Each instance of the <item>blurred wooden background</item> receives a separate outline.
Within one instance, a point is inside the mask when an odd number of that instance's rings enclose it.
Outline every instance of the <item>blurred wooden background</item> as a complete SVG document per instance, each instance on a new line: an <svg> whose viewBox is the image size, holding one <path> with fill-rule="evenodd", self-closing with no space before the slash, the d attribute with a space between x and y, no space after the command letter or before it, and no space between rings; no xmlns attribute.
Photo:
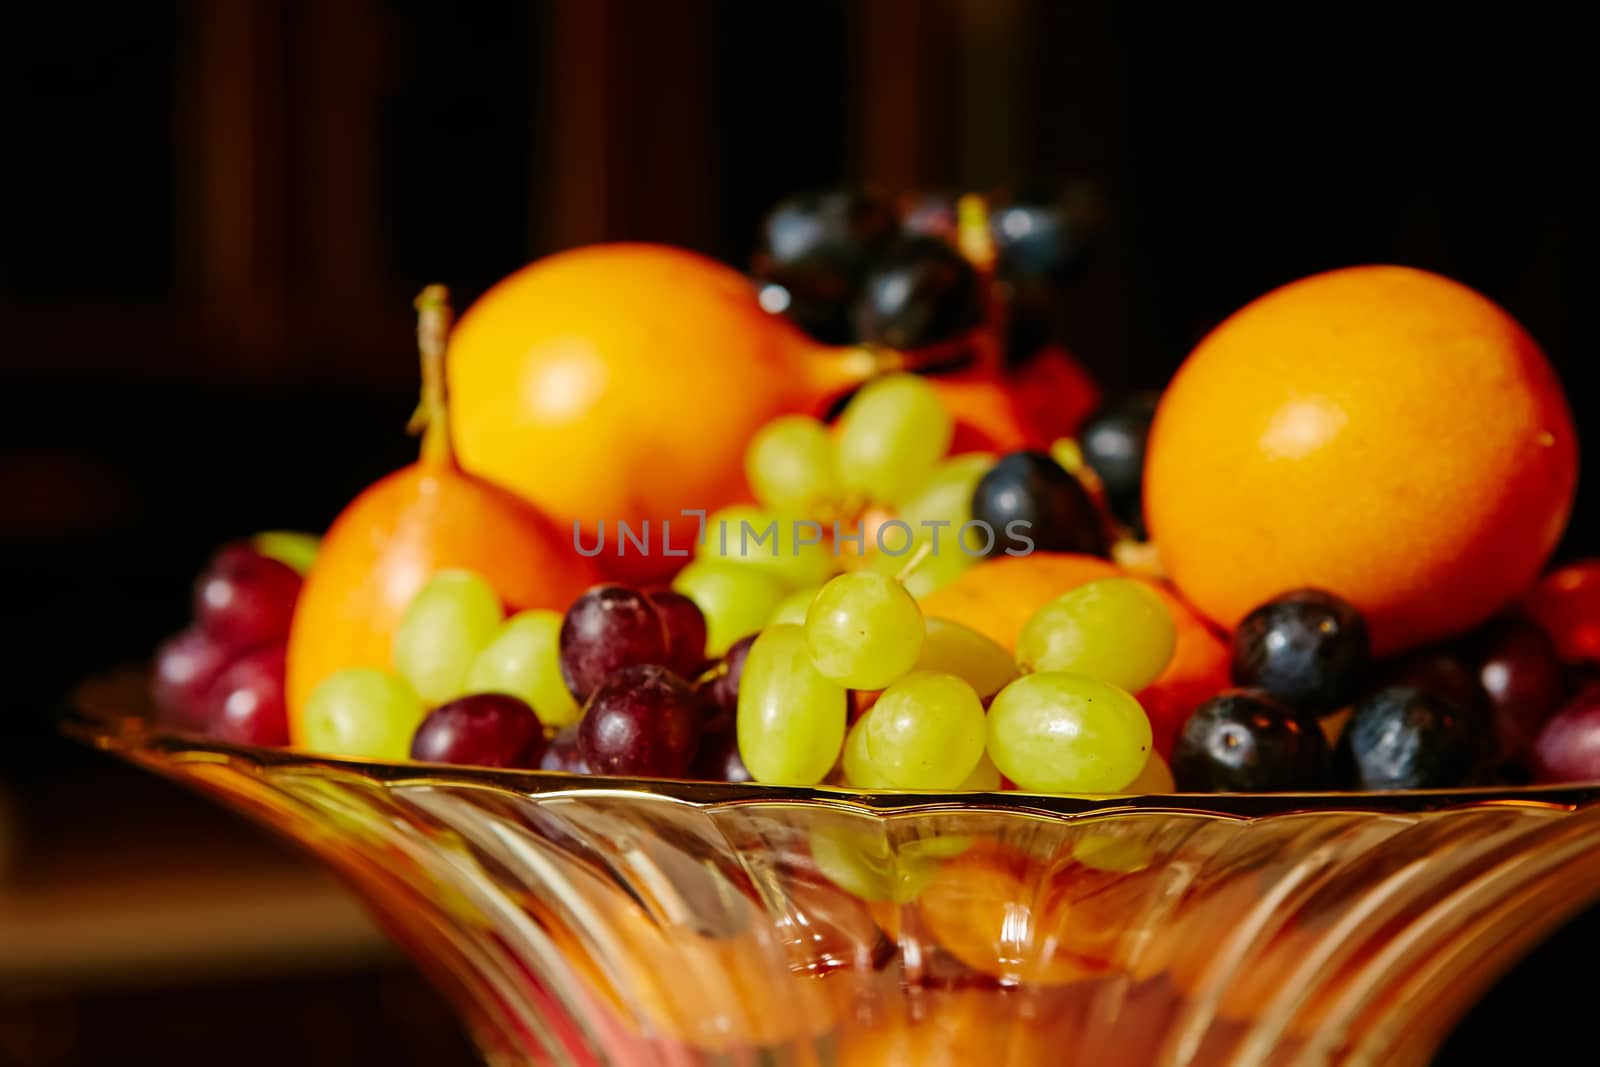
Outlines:
<svg viewBox="0 0 1600 1067"><path fill-rule="evenodd" d="M1166 9L1096 0L531 0L149 0L136 4L0 3L0 587L7 592L6 719L1 742L0 931L33 930L32 939L0 937L0 1064L97 1064L136 1049L175 1062L265 1062L293 1054L264 1029L303 1024L328 1062L452 1062L467 1055L438 1008L329 885L241 825L57 739L51 722L65 690L84 673L141 657L186 617L187 583L212 545L263 527L320 528L357 489L414 454L401 429L415 397L409 298L423 282L446 280L464 300L540 253L604 238L671 241L742 264L763 211L786 192L866 181L897 190L1094 181L1108 215L1090 270L1069 296L1068 341L1110 386L1159 386L1207 327L1254 295L1305 273L1362 261L1395 261L1439 270L1481 288L1529 325L1567 380L1581 428L1598 424L1600 395L1584 387L1599 340L1588 299L1597 93L1585 36L1557 5L1474 10L1450 3L1277 5L1231 1ZM1580 985L1560 977L1598 944L1592 916L1521 971L1471 1020L1442 1063L1559 1058ZM208 925L183 921L186 893L243 897ZM266 960L248 947L263 906L292 951ZM1564 552L1600 548L1596 506L1582 506ZM92 916L105 938L42 936ZM418 1039L406 1018L442 1028L437 1045Z"/></svg>

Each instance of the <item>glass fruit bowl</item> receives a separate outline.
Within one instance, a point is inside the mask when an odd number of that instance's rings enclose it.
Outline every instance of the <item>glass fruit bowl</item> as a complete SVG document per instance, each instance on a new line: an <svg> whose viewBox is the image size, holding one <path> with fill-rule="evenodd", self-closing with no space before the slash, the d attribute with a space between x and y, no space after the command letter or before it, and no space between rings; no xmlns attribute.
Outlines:
<svg viewBox="0 0 1600 1067"><path fill-rule="evenodd" d="M289 750L230 746L167 730L151 719L141 676L122 676L85 685L67 729L98 747L218 798L294 840L334 868L457 1006L491 1064L673 1065L1378 1064L1424 1064L1451 1023L1515 957L1600 893L1600 786L1374 794L1103 796L881 793L593 777L325 759Z"/></svg>

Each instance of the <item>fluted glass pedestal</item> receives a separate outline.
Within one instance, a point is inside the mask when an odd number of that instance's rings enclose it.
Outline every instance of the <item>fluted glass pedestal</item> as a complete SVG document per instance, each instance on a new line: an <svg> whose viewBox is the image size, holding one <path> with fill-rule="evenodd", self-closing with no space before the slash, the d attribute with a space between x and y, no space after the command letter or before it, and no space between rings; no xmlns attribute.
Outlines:
<svg viewBox="0 0 1600 1067"><path fill-rule="evenodd" d="M1600 892L1600 787L1363 795L1065 797L893 794L594 778L338 761L287 751L229 747L163 731L146 716L137 679L87 686L69 730L99 747L212 795L290 837L335 869L456 1004L492 1064L671 1065L1025 1065L1424 1064L1449 1027L1502 969Z"/></svg>

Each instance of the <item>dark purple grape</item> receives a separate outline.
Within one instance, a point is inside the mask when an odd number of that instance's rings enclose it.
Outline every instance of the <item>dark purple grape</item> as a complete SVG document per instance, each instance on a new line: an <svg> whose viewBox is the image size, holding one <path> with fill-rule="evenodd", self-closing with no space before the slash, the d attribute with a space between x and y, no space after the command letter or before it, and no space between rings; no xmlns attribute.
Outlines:
<svg viewBox="0 0 1600 1067"><path fill-rule="evenodd" d="M290 740L285 695L285 646L281 643L254 649L243 654L219 674L207 694L207 732L219 740L233 744L265 746L287 746Z"/></svg>
<svg viewBox="0 0 1600 1067"><path fill-rule="evenodd" d="M739 684L744 664L750 649L758 635L752 634L741 638L730 646L718 663L716 673L696 688L705 706L706 717L704 727L708 734L731 732L736 721Z"/></svg>
<svg viewBox="0 0 1600 1067"><path fill-rule="evenodd" d="M1330 780L1330 757L1325 737L1313 716L1280 702L1261 691L1231 690L1203 702L1189 717L1173 749L1171 766L1178 789L1186 792L1226 792L1316 791L1327 787Z"/></svg>
<svg viewBox="0 0 1600 1067"><path fill-rule="evenodd" d="M835 191L791 197L779 203L763 222L760 247L752 260L754 276L782 290L782 313L816 339L831 344L847 344L856 340L849 313L869 266L893 238L898 224L893 203L876 191Z"/></svg>
<svg viewBox="0 0 1600 1067"><path fill-rule="evenodd" d="M1487 720L1490 705L1474 671L1463 659L1458 650L1443 648L1430 648L1414 653L1389 666L1385 673L1384 687L1405 686L1422 690L1449 703L1469 717Z"/></svg>
<svg viewBox="0 0 1600 1067"><path fill-rule="evenodd" d="M1064 202L1019 201L994 208L989 217L990 232L996 247L996 274L1003 282L1020 286L1046 285L1058 282L1080 264L1087 246L1088 228L1081 218L1075 219Z"/></svg>
<svg viewBox="0 0 1600 1067"><path fill-rule="evenodd" d="M579 730L580 752L593 772L599 774L673 778L685 776L696 751L704 712L698 697L683 680L662 666L649 664L624 667L605 680L593 693L585 707Z"/></svg>
<svg viewBox="0 0 1600 1067"><path fill-rule="evenodd" d="M749 782L752 778L740 755L735 732L730 730L703 736L690 771L690 777L707 781L738 783Z"/></svg>
<svg viewBox="0 0 1600 1067"><path fill-rule="evenodd" d="M235 650L213 639L197 627L192 627L168 639L156 653L151 692L166 721L182 729L204 730L208 715L206 697L214 681L238 654Z"/></svg>
<svg viewBox="0 0 1600 1067"><path fill-rule="evenodd" d="M543 728L534 711L520 698L504 693L478 693L461 697L434 708L423 720L414 734L409 756L414 760L498 768L532 769L538 767L545 750Z"/></svg>
<svg viewBox="0 0 1600 1067"><path fill-rule="evenodd" d="M1566 673L1553 640L1532 622L1519 618L1504 618L1493 622L1479 639L1478 680L1491 706L1497 752L1501 759L1515 759L1525 752L1566 696Z"/></svg>
<svg viewBox="0 0 1600 1067"><path fill-rule="evenodd" d="M667 663L667 635L660 614L650 600L638 591L615 583L591 587L574 602L564 617L559 637L561 669L565 683L580 704L608 677L625 666Z"/></svg>
<svg viewBox="0 0 1600 1067"><path fill-rule="evenodd" d="M902 350L916 349L955 338L983 322L987 311L983 284L973 266L951 245L934 237L910 236L897 241L874 266L866 278L855 312L856 330L860 340Z"/></svg>
<svg viewBox="0 0 1600 1067"><path fill-rule="evenodd" d="M1022 555L1034 551L1074 552L1105 556L1108 551L1099 513L1085 488L1049 456L1038 452L1022 451L1003 456L980 480L973 494L971 513L974 521L985 524L994 537L987 555ZM966 543L976 549L976 534L971 534Z"/></svg>
<svg viewBox="0 0 1600 1067"><path fill-rule="evenodd" d="M1142 501L1142 482L1146 445L1158 398L1155 393L1138 393L1119 398L1101 407L1080 428L1078 438L1085 462L1097 475L1105 491L1107 503L1114 516L1141 537L1144 532Z"/></svg>
<svg viewBox="0 0 1600 1067"><path fill-rule="evenodd" d="M1544 725L1532 746L1531 755L1536 777L1543 782L1586 782L1600 780L1600 685L1590 684L1584 686Z"/></svg>
<svg viewBox="0 0 1600 1067"><path fill-rule="evenodd" d="M1302 589L1280 595L1253 610L1240 623L1232 638L1232 679L1236 685L1265 690L1277 700L1316 714L1328 714L1349 704L1364 688L1372 663L1371 643L1365 620L1355 608L1337 596L1317 589Z"/></svg>
<svg viewBox="0 0 1600 1067"><path fill-rule="evenodd" d="M196 621L213 640L240 650L287 640L292 615L302 582L300 574L286 564L247 545L235 544L220 549L196 583L193 610Z"/></svg>
<svg viewBox="0 0 1600 1067"><path fill-rule="evenodd" d="M1354 788L1373 790L1451 788L1471 782L1489 751L1489 723L1480 717L1431 692L1410 686L1389 686L1358 700L1341 735L1335 761L1340 777Z"/></svg>
<svg viewBox="0 0 1600 1067"><path fill-rule="evenodd" d="M538 765L541 770L567 774L591 774L588 762L582 757L579 724L575 723L560 729L550 741Z"/></svg>
<svg viewBox="0 0 1600 1067"><path fill-rule="evenodd" d="M647 594L662 620L667 640L667 659L664 664L684 678L692 678L698 675L706 664L707 625L704 615L692 599L671 590L658 590Z"/></svg>

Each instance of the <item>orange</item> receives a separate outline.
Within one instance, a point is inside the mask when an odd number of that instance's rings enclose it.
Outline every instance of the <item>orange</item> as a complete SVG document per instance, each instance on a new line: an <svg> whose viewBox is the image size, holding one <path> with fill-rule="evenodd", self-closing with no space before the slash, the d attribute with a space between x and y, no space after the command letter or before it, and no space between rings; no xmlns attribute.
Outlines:
<svg viewBox="0 0 1600 1067"><path fill-rule="evenodd" d="M1229 650L1227 645L1164 584L1124 573L1112 563L1094 556L1037 552L1027 556L999 557L979 563L920 601L925 615L959 620L1013 650L1018 634L1034 612L1057 596L1089 581L1118 576L1137 577L1159 593L1171 614L1178 633L1173 658L1157 680L1137 694L1151 720L1157 750L1166 755L1192 709L1229 685Z"/></svg>
<svg viewBox="0 0 1600 1067"><path fill-rule="evenodd" d="M467 310L451 338L448 369L455 444L464 468L521 495L569 528L583 523L585 546L594 545L600 522L607 524L608 545L596 562L620 574L639 577L670 573L682 560L660 551L661 522L671 521L675 548L688 546L694 521L679 514L684 509L712 510L749 498L743 474L744 449L754 432L779 413L814 410L873 373L876 358L862 350L828 349L804 337L785 320L762 309L746 279L736 271L684 250L639 243L588 246L545 258L506 277ZM652 552L618 554L617 522L626 522L635 533L649 520Z"/></svg>
<svg viewBox="0 0 1600 1067"><path fill-rule="evenodd" d="M1576 443L1562 388L1535 342L1509 315L1481 295L1444 277L1403 267L1367 266L1313 276L1264 295L1221 324L1188 357L1160 402L1148 446L1144 496L1148 524L1169 575L1193 605L1229 629L1259 603L1295 587L1316 586L1345 597L1365 614L1380 655L1471 628L1531 585L1564 528L1576 485Z"/></svg>
<svg viewBox="0 0 1600 1067"><path fill-rule="evenodd" d="M746 278L729 268L686 250L647 244L608 244L579 248L542 259L508 276L468 309L451 337L448 370L455 443L463 468L517 493L568 528L581 523L586 547L596 544L599 523L606 523L608 543L596 562L618 576L637 579L663 576L682 561L661 551L662 521L674 524L673 549L686 548L694 519L682 516L683 509L710 510L749 499L742 469L748 439L771 418L790 412L821 414L832 401L879 372L926 362L915 354L821 346L760 306ZM934 378L957 423L956 450L1006 451L1043 445L1079 420L1099 395L1090 377L1064 352L1053 350L1006 376L984 363L957 376ZM618 553L621 521L636 537L647 520L652 551Z"/></svg>
<svg viewBox="0 0 1600 1067"><path fill-rule="evenodd" d="M918 895L915 906L932 939L970 968L990 976L1028 984L1051 985L1085 980L1103 975L1109 967L1109 951L1115 949L1116 917L1100 914L1082 903L1093 895L1079 892L1064 866L1042 865L1000 843L980 842L965 853L941 865L930 884Z"/></svg>
<svg viewBox="0 0 1600 1067"><path fill-rule="evenodd" d="M510 612L537 607L562 610L598 577L592 566L548 518L508 492L460 471L450 447L448 407L443 389L444 338L449 328L449 306L442 287L429 287L418 300L423 373L421 420L425 428L419 461L379 480L357 496L335 521L322 542L297 601L287 648L286 687L292 741L304 743L300 718L308 697L321 681L338 670L355 667L390 669L392 634L414 594L437 571L455 568L474 570L489 582Z"/></svg>
<svg viewBox="0 0 1600 1067"><path fill-rule="evenodd" d="M598 577L589 561L573 552L565 533L511 494L454 470L418 463L386 476L363 492L344 510L327 533L297 601L288 648L286 685L292 736L299 743L298 718L314 687L330 674L350 666L391 670L391 636L412 597L434 572L457 568L475 571L491 583L509 612L540 607L562 611Z"/></svg>
<svg viewBox="0 0 1600 1067"><path fill-rule="evenodd" d="M1079 1038L1083 1005L1073 1003L1068 1011L1062 993L1032 989L1021 991L976 987L943 987L930 983L915 985L909 993L896 982L879 979L877 993L844 1020L838 1038L838 1057L819 1061L846 1067L974 1067L978 1065L1078 1062L1062 1058L1063 1045Z"/></svg>

